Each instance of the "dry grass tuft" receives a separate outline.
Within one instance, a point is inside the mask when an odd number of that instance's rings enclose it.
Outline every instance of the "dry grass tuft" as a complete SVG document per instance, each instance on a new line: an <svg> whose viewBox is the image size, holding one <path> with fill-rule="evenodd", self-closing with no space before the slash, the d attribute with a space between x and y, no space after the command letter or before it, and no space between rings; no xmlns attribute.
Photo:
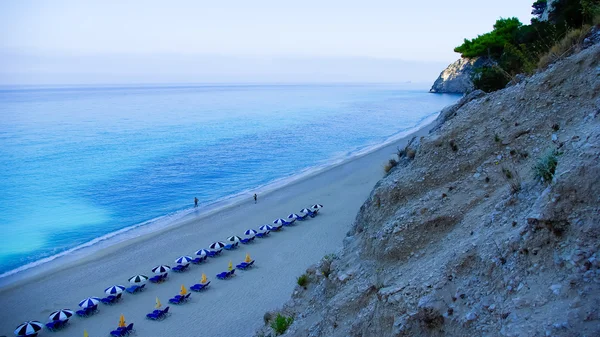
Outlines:
<svg viewBox="0 0 600 337"><path fill-rule="evenodd" d="M572 29L568 31L564 37L553 46L547 54L541 57L538 63L538 68L543 69L547 67L551 64L572 54L580 50L584 39L589 32L591 28L589 25L585 25L578 29Z"/></svg>

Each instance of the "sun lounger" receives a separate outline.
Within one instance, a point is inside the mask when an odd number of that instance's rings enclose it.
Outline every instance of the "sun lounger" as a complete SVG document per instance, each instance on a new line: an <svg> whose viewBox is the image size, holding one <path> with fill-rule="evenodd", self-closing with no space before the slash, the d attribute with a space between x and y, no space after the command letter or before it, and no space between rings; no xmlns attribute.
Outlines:
<svg viewBox="0 0 600 337"><path fill-rule="evenodd" d="M153 312L146 315L147 318L153 320L159 320L163 319L167 316L169 309L168 305L164 310L160 310L158 309L153 311Z"/></svg>
<svg viewBox="0 0 600 337"><path fill-rule="evenodd" d="M189 299L191 294L191 293L188 294L184 296L178 295L177 295L173 298L169 299L169 303L175 304L179 304L183 303Z"/></svg>
<svg viewBox="0 0 600 337"><path fill-rule="evenodd" d="M207 256L202 256L204 257L196 257L196 258L191 260L190 262L194 264L199 264L207 259Z"/></svg>
<svg viewBox="0 0 600 337"><path fill-rule="evenodd" d="M254 260L248 263L244 262L243 262L237 265L236 268L240 269L245 270L253 266L254 262Z"/></svg>
<svg viewBox="0 0 600 337"><path fill-rule="evenodd" d="M189 264L185 264L187 265L178 265L172 268L173 271L178 272L182 272L186 271L189 266Z"/></svg>
<svg viewBox="0 0 600 337"><path fill-rule="evenodd" d="M240 242L244 244L247 244L251 242L251 238L243 238Z"/></svg>
<svg viewBox="0 0 600 337"><path fill-rule="evenodd" d="M236 244L228 244L230 245L226 245L224 248L224 249L229 250L235 249L237 247Z"/></svg>
<svg viewBox="0 0 600 337"><path fill-rule="evenodd" d="M122 294L119 294L115 296L114 295L110 295L105 298L103 298L102 297L101 302L108 305L114 304L121 298Z"/></svg>
<svg viewBox="0 0 600 337"><path fill-rule="evenodd" d="M48 330L55 331L64 327L65 327L68 321L68 319L62 321L58 320L51 321L45 324L45 325Z"/></svg>
<svg viewBox="0 0 600 337"><path fill-rule="evenodd" d="M151 282L154 283L160 283L165 281L168 275L168 273L165 273L160 275L156 275L148 280Z"/></svg>
<svg viewBox="0 0 600 337"><path fill-rule="evenodd" d="M81 310L76 311L76 314L81 317L87 317L93 314L97 311L98 308L97 305L94 305Z"/></svg>
<svg viewBox="0 0 600 337"><path fill-rule="evenodd" d="M141 284L143 285L132 285L131 287L127 288L126 287L126 291L132 294L143 291L145 288L145 284Z"/></svg>
<svg viewBox="0 0 600 337"><path fill-rule="evenodd" d="M202 284L196 284L190 287L191 290L196 291L196 292L201 291L206 289L210 283L210 281L206 282L208 283Z"/></svg>
<svg viewBox="0 0 600 337"><path fill-rule="evenodd" d="M119 327L115 330L111 331L111 336L113 336L117 337L129 335L132 332L133 328L133 322L126 327Z"/></svg>
<svg viewBox="0 0 600 337"><path fill-rule="evenodd" d="M269 234L269 232L266 232L262 233L258 233L257 232L256 237L263 238L267 237Z"/></svg>

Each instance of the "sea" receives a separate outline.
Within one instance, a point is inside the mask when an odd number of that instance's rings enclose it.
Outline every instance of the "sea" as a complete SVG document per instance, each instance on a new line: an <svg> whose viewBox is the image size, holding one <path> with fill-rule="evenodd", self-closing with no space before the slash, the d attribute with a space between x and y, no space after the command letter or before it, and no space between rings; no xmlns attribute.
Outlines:
<svg viewBox="0 0 600 337"><path fill-rule="evenodd" d="M171 225L194 210L194 197L199 199L199 210L209 210L239 200L250 200L254 194L283 186L308 174L352 158L399 138L434 118L442 108L455 102L460 96L444 94L430 94L427 87L408 84L335 84L327 85L199 84L195 85L46 86L0 87L0 231L2 238L0 249L0 277L5 277L85 248L89 249L139 228L149 231Z"/></svg>

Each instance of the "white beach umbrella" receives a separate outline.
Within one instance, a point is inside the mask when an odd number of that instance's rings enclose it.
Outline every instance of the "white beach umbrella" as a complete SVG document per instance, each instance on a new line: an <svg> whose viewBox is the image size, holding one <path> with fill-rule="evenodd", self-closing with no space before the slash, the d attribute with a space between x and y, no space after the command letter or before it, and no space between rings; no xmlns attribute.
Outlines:
<svg viewBox="0 0 600 337"><path fill-rule="evenodd" d="M318 204L316 204L310 207L314 210L318 210L324 207L322 206L324 205Z"/></svg>
<svg viewBox="0 0 600 337"><path fill-rule="evenodd" d="M14 332L16 336L28 336L36 334L43 328L43 324L41 322L35 321L28 321L21 324L16 328Z"/></svg>
<svg viewBox="0 0 600 337"><path fill-rule="evenodd" d="M228 238L227 237L227 241L229 241L235 243L239 242L243 239L241 237L237 236L233 235L235 236L232 236Z"/></svg>
<svg viewBox="0 0 600 337"><path fill-rule="evenodd" d="M219 242L215 242L210 245L209 248L213 250L222 250L226 245L225 243L218 241Z"/></svg>
<svg viewBox="0 0 600 337"><path fill-rule="evenodd" d="M85 309L86 308L91 307L97 305L100 301L101 300L97 297L90 297L81 301L79 304L80 307Z"/></svg>
<svg viewBox="0 0 600 337"><path fill-rule="evenodd" d="M281 218L277 219L272 222L279 227L286 223L290 223L292 221L287 221Z"/></svg>
<svg viewBox="0 0 600 337"><path fill-rule="evenodd" d="M152 272L158 275L163 274L167 272L171 269L170 266L166 265L161 265L154 267L152 270Z"/></svg>
<svg viewBox="0 0 600 337"><path fill-rule="evenodd" d="M305 208L300 211L302 213L308 214L313 213L313 211L309 209Z"/></svg>
<svg viewBox="0 0 600 337"><path fill-rule="evenodd" d="M129 282L133 284L137 284L146 282L148 279L148 277L144 275L136 275L134 276L129 278Z"/></svg>
<svg viewBox="0 0 600 337"><path fill-rule="evenodd" d="M274 228L270 225L264 225L259 227L259 230L263 232L268 232L272 230Z"/></svg>
<svg viewBox="0 0 600 337"><path fill-rule="evenodd" d="M188 256L181 256L175 260L176 263L180 265L186 265L188 264L193 260L192 257Z"/></svg>
<svg viewBox="0 0 600 337"><path fill-rule="evenodd" d="M208 250L204 249L199 249L201 250L198 250L195 254L199 256L203 257L207 256L210 252Z"/></svg>
<svg viewBox="0 0 600 337"><path fill-rule="evenodd" d="M52 312L49 316L49 320L52 321L64 321L70 318L75 313L71 310L67 309L62 309Z"/></svg>
<svg viewBox="0 0 600 337"><path fill-rule="evenodd" d="M293 213L291 214L289 214L287 218L290 219L296 220L297 219L301 217L297 214Z"/></svg>
<svg viewBox="0 0 600 337"><path fill-rule="evenodd" d="M117 295L121 293L125 290L125 287L121 285L115 285L105 289L105 293L108 295Z"/></svg>
<svg viewBox="0 0 600 337"><path fill-rule="evenodd" d="M248 236L253 237L258 233L256 230L252 229L249 229L244 232L244 235Z"/></svg>

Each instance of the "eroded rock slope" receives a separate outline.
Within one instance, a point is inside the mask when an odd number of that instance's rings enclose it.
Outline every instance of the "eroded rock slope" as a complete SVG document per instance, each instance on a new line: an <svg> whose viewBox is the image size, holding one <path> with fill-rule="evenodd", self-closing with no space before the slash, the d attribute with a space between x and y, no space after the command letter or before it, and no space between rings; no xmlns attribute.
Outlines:
<svg viewBox="0 0 600 337"><path fill-rule="evenodd" d="M341 251L308 270L309 282L305 289L297 287L291 300L279 312L295 319L284 336L600 336L600 45L595 45L512 87L488 95L479 95L456 110L429 136L414 141L397 167L376 186L358 214ZM541 158L553 153L558 162L551 182L545 182L536 176L534 167ZM274 333L267 324L257 335L265 337Z"/></svg>

